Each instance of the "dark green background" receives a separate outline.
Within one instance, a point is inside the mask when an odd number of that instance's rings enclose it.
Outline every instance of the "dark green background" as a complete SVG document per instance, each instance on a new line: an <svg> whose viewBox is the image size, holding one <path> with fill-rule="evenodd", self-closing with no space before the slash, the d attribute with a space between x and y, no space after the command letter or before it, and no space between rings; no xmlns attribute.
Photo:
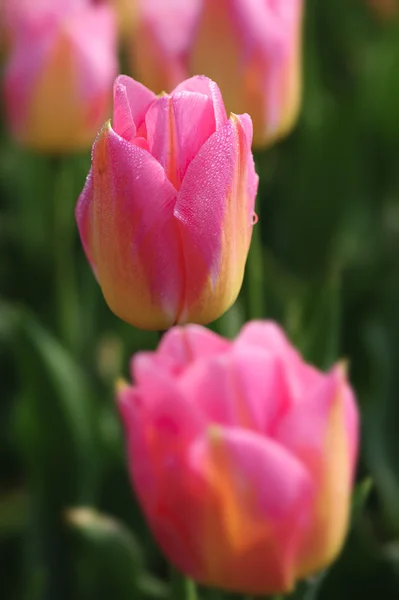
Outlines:
<svg viewBox="0 0 399 600"><path fill-rule="evenodd" d="M266 316L279 320L308 359L325 369L341 355L349 359L350 372L362 412L362 449L357 479L371 476L374 484L363 508L357 510L344 553L323 579L315 596L327 600L399 597L399 21L378 21L361 0L308 0L305 31L304 106L298 126L289 138L255 160L262 180L258 200L259 221L257 232L263 239L262 257L253 256L239 301L214 327L226 335L233 335L248 316ZM0 447L0 597L9 600L91 600L166 597L165 579L167 567L148 534L130 488L126 472L120 424L113 401L113 382L118 375L127 373L128 358L136 349L153 348L157 335L130 328L111 314L83 256L72 211L90 163L89 154L62 160L29 154L15 147L7 137L3 120L0 142L0 345L1 360ZM66 509L84 505L99 511L74 521ZM250 300L249 289L260 293Z"/></svg>

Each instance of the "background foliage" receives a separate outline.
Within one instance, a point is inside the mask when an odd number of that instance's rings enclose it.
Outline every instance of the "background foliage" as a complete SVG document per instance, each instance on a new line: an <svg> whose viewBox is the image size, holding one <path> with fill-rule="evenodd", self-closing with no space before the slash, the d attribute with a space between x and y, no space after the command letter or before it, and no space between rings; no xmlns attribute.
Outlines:
<svg viewBox="0 0 399 600"><path fill-rule="evenodd" d="M362 0L308 0L305 36L304 106L298 126L290 138L256 159L262 183L256 207L261 218L255 233L262 238L262 252L253 257L239 301L214 327L226 335L234 335L244 319L266 315L281 322L308 359L325 368L340 356L349 358L351 375L362 410L362 454L359 469L359 481L371 474L373 484L365 505L356 511L344 554L319 583L315 596L326 600L374 597L399 598L399 270L399 19L379 20ZM114 379L122 373L127 374L128 357L138 349L155 347L157 335L133 329L110 314L87 264L78 237L72 210L90 164L89 154L61 161L24 152L11 144L2 121L0 139L0 344L2 370L0 416L0 565L1 597L10 600L88 600L168 597L165 582L166 567L143 522L128 481L120 425L113 402ZM254 301L249 299L249 289L259 292Z"/></svg>

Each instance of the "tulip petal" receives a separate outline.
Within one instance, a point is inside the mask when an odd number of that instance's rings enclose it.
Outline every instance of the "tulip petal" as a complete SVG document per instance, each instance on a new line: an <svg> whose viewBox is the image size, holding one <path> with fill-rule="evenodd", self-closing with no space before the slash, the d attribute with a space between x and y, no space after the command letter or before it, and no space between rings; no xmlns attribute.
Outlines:
<svg viewBox="0 0 399 600"><path fill-rule="evenodd" d="M167 0L140 0L139 9L140 26L133 37L131 47L132 69L140 81L158 93L169 91L187 76L186 55L189 48L196 22L197 14L201 4L201 0Z"/></svg>
<svg viewBox="0 0 399 600"><path fill-rule="evenodd" d="M188 166L204 143L215 130L215 124L213 106L211 100L202 93L177 93L172 96L163 96L157 99L149 109L146 116L147 138L150 152L160 163L164 167L169 179L178 191Z"/></svg>
<svg viewBox="0 0 399 600"><path fill-rule="evenodd" d="M205 572L204 583L233 591L255 594L268 594L273 592L290 590L294 584L295 576L294 566L300 543L309 523L313 492L313 486L310 475L302 463L273 441L243 430L215 426L211 428L207 435L196 442L191 451L193 468L201 473L220 502L220 509L204 516L201 523Z"/></svg>
<svg viewBox="0 0 399 600"><path fill-rule="evenodd" d="M275 323L271 321L254 321L244 325L240 333L234 342L236 346L244 349L249 346L255 348L267 350L274 355L279 357L284 361L287 383L289 386L294 401L299 398L302 398L304 393L309 391L320 383L321 375L314 367L304 362L299 354L291 344L281 328Z"/></svg>
<svg viewBox="0 0 399 600"><path fill-rule="evenodd" d="M116 133L128 141L133 141L136 135L137 129L133 118L129 101L127 96L127 92L126 88L123 84L115 82L114 89L114 113L112 123L113 128Z"/></svg>
<svg viewBox="0 0 399 600"><path fill-rule="evenodd" d="M126 141L117 135L108 123L99 135L93 147L92 185L93 197L90 203L91 242L90 253L97 267L98 278L108 305L121 318L137 326L150 329L162 329L170 326L175 322L182 296L181 257L173 214L175 191L158 162L146 151Z"/></svg>
<svg viewBox="0 0 399 600"><path fill-rule="evenodd" d="M151 105L157 98L155 94L150 90L137 81L125 75L121 75L117 77L114 86L114 106L118 108L117 96L120 97L122 90L126 99L123 104L129 104L130 114L138 131L145 120L145 116L147 111ZM114 129L120 136L123 132L119 130L120 116L115 114L113 119L117 118L117 125L114 124ZM124 112L127 110L124 107Z"/></svg>
<svg viewBox="0 0 399 600"><path fill-rule="evenodd" d="M197 545L193 540L193 531L197 528L198 492L196 478L187 462L187 446L195 436L203 432L204 425L198 412L181 395L173 380L152 368L146 357L140 356L136 362L134 370L140 381L145 383L145 387L122 389L117 398L123 415L128 438L129 463L133 484L152 531L160 546L186 572L197 574L197 568L200 563Z"/></svg>
<svg viewBox="0 0 399 600"><path fill-rule="evenodd" d="M180 83L174 90L172 94L184 92L194 92L205 95L212 101L212 102L214 112L216 131L226 124L227 120L227 115L222 95L218 86L216 83L207 77L202 75L197 75Z"/></svg>
<svg viewBox="0 0 399 600"><path fill-rule="evenodd" d="M248 195L248 179L257 179L248 157L250 149L244 128L239 117L233 116L223 128L215 132L205 143L189 165L178 195L174 213L179 225L185 268L185 292L184 301L178 319L179 324L193 319L198 323L207 323L217 318L234 302L241 286L246 259L252 234L252 222L255 198Z"/></svg>
<svg viewBox="0 0 399 600"><path fill-rule="evenodd" d="M109 7L71 6L46 7L27 10L16 29L12 51L5 75L6 104L11 127L18 140L26 146L49 152L68 152L89 148L97 131L106 118L111 99L112 82L117 70L115 24L113 14Z"/></svg>
<svg viewBox="0 0 399 600"><path fill-rule="evenodd" d="M92 244L92 235L90 211L91 203L93 200L93 193L94 195L92 169L90 169L83 189L78 199L75 210L75 214L82 245L87 259L96 277L97 277L95 261L91 250Z"/></svg>
<svg viewBox="0 0 399 600"><path fill-rule="evenodd" d="M298 575L303 576L322 568L336 556L342 545L348 522L353 469L353 457L350 452L356 442L351 438L357 437L357 426L356 409L353 403L353 397L348 394L347 385L342 368L338 366L325 377L309 398L298 404L282 421L276 433L276 439L299 458L310 471L318 487L313 525L304 545Z"/></svg>
<svg viewBox="0 0 399 600"><path fill-rule="evenodd" d="M198 360L181 375L179 386L185 396L203 412L208 421L226 426L249 429L264 435L272 435L279 420L290 407L289 390L280 360L269 353L258 349L246 348L236 351L219 353L204 360Z"/></svg>
<svg viewBox="0 0 399 600"><path fill-rule="evenodd" d="M162 339L154 358L159 366L166 369L172 374L177 376L187 367L198 359L218 355L228 350L231 344L228 340L205 328L195 325L189 325L185 327L175 327L166 333Z"/></svg>

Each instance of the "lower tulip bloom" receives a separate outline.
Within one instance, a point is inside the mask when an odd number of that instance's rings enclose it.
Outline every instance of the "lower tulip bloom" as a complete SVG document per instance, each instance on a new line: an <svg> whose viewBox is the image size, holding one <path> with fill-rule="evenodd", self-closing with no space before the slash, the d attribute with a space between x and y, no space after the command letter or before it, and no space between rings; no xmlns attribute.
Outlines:
<svg viewBox="0 0 399 600"><path fill-rule="evenodd" d="M195 77L180 84L171 94L158 96L129 77L121 76L115 81L113 122L105 124L93 146L92 167L76 208L76 215L83 246L109 306L118 317L140 328L162 330L175 324L189 322L207 323L217 318L235 301L241 286L252 233L254 205L258 182L251 151L252 125L248 115L227 117L220 91L215 83L204 77Z"/></svg>
<svg viewBox="0 0 399 600"><path fill-rule="evenodd" d="M348 526L351 491L358 448L358 414L353 393L347 381L344 366L339 363L326 374L305 363L278 326L271 322L254 321L246 325L234 341L229 341L199 326L175 327L164 336L157 351L140 353L131 360L134 385L120 384L118 400L126 431L129 467L134 488L154 536L165 554L176 567L198 582L230 591L251 594L283 593L292 590L297 580L324 568L336 557L342 546Z"/></svg>

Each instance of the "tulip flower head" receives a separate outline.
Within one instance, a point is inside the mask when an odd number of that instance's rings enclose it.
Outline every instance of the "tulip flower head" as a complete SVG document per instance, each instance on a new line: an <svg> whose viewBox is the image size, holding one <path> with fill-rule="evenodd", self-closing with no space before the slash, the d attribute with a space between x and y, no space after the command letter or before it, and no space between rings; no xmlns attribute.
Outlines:
<svg viewBox="0 0 399 600"><path fill-rule="evenodd" d="M254 205L258 181L251 152L252 124L248 115L227 117L220 91L215 83L204 77L195 77L180 84L170 95L164 94L159 97L139 83L125 76L119 76L115 82L113 120L103 127L93 146L91 169L76 208L76 216L84 249L110 308L119 317L138 327L157 330L165 329L177 323L193 322L206 323L218 318L235 300L240 289L253 228Z"/></svg>
<svg viewBox="0 0 399 600"><path fill-rule="evenodd" d="M237 113L248 112L253 120L254 132L254 145L260 147L269 145L289 132L295 123L300 108L301 92L301 36L303 0L167 0L141 0L139 4L137 34L132 41L132 68L142 82L159 91L172 89L183 77L202 72L217 82L222 92L227 109Z"/></svg>
<svg viewBox="0 0 399 600"><path fill-rule="evenodd" d="M41 151L59 153L88 149L97 131L108 115L112 93L112 84L117 71L117 48L115 15L109 6L92 4L91 0L41 0L37 3L20 0L19 10L10 13L10 21L13 25L12 48L5 71L4 80L5 105L10 129L17 141L23 145Z"/></svg>
<svg viewBox="0 0 399 600"><path fill-rule="evenodd" d="M347 531L351 491L358 446L358 415L353 393L346 379L345 368L339 364L326 374L305 363L276 324L261 321L248 323L234 341L229 341L199 326L176 327L165 334L157 351L139 353L132 360L133 385L121 384L118 393L118 402L126 431L129 468L134 488L153 534L169 560L184 573L200 583L239 593L266 595L291 591L298 580L326 567L340 551Z"/></svg>

